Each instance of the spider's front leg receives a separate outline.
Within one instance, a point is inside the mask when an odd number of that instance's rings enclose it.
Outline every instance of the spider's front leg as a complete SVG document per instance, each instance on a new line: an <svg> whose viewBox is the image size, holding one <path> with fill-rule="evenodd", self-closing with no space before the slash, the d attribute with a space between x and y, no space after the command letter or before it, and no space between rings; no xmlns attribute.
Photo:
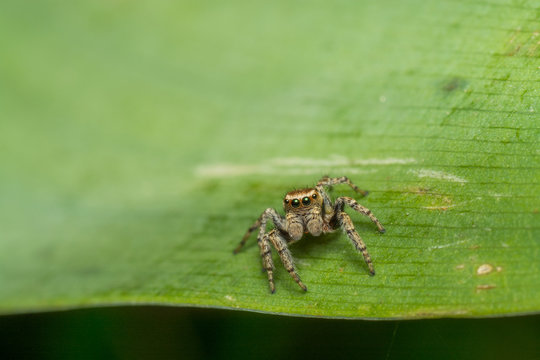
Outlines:
<svg viewBox="0 0 540 360"><path fill-rule="evenodd" d="M262 239L266 231L266 226L268 219L271 219L277 228L285 232L285 219L277 213L277 211L271 208L267 208L255 222L247 231L238 245L233 252L235 254L239 252L246 243L249 237L255 229L259 228L258 241Z"/></svg>
<svg viewBox="0 0 540 360"><path fill-rule="evenodd" d="M340 197L336 199L334 207L336 213L338 214L343 211L345 203L346 204L356 211L370 218L377 226L380 233L384 233L385 229L380 222L372 213L369 209L361 205L355 200L349 197Z"/></svg>
<svg viewBox="0 0 540 360"><path fill-rule="evenodd" d="M303 284L299 276L296 271L293 260L293 258L289 250L287 245L287 241L281 233L281 232L275 229L267 234L268 239L270 240L277 251L283 264L285 268L293 278L300 287L305 291L307 291L307 287ZM269 272L269 280L272 293L275 291L273 280L271 278L272 274Z"/></svg>
<svg viewBox="0 0 540 360"><path fill-rule="evenodd" d="M355 229L352 221L348 214L342 211L341 211L336 214L338 221L342 228L346 233L349 238L353 243L356 249L361 252L368 267L371 275L375 275L375 273L371 258L368 252L365 244Z"/></svg>
<svg viewBox="0 0 540 360"><path fill-rule="evenodd" d="M370 192L363 190L360 189L346 177L345 176L341 177L331 178L327 176L322 177L317 184L317 186L331 186L339 184L343 184L345 183L349 185L354 191L359 193L363 195L361 196L365 196Z"/></svg>
<svg viewBox="0 0 540 360"><path fill-rule="evenodd" d="M263 266L263 270L266 271L268 278L271 293L275 293L275 287L273 277L273 272L274 266L272 258L272 254L270 244L268 239L271 232L258 239L258 243L262 260ZM276 230L271 230L274 231Z"/></svg>

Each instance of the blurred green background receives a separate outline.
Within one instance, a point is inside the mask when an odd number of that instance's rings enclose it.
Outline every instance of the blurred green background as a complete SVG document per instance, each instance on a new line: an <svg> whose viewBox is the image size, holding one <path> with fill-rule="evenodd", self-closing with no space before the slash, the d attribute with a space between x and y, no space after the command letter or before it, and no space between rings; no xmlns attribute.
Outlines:
<svg viewBox="0 0 540 360"><path fill-rule="evenodd" d="M113 358L118 359L270 359L315 358L349 359L353 358L374 359L514 359L531 360L540 358L538 340L540 333L540 316L476 319L448 319L401 321L358 321L281 317L269 315L210 309L193 309L162 307L125 307L80 310L64 312L11 316L0 318L0 341L4 358L79 359Z"/></svg>
<svg viewBox="0 0 540 360"><path fill-rule="evenodd" d="M260 350L273 342L266 333L279 334L279 348L299 352L294 340L314 355L324 339L347 355L364 349L380 359L435 352L452 358L500 356L518 352L525 358L536 358L533 338L538 336L538 317L369 323L306 319L205 310L146 308L76 310L72 312L24 315L36 311L121 304L161 304L246 309L272 313L351 318L406 318L483 316L536 313L540 310L540 197L539 110L540 3L528 0L452 1L228 1L5 1L0 2L0 313L21 315L0 318L7 351L14 355L30 343L43 357L101 356L131 357L131 350L177 354L220 357L237 352L245 342ZM373 257L377 273L372 279L346 239L339 234L321 238L308 238L293 249L300 274L311 291L303 295L279 265L276 274L277 293L270 297L254 241L235 258L230 254L245 230L265 207L279 207L282 194L291 188L311 185L323 174L346 175L371 194L361 202L373 210L389 231L383 237L361 217L353 218ZM150 327L156 330L146 343L138 343ZM334 194L352 195L348 188L336 188ZM500 335L507 332L511 345L505 346ZM487 275L478 272L485 263L491 267Z"/></svg>

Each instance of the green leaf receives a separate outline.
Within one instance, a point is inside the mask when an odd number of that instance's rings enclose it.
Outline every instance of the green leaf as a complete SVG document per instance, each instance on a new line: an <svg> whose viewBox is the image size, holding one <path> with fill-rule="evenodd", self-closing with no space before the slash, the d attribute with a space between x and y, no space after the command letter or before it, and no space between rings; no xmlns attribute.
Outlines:
<svg viewBox="0 0 540 360"><path fill-rule="evenodd" d="M540 311L539 151L540 5L534 1L467 1L308 2L282 1L175 2L120 2L100 1L69 3L4 1L0 6L0 40L3 45L0 70L0 163L0 312L6 313L113 304L167 304L241 309L295 315L356 318L396 318L489 316ZM267 206L280 210L283 193L295 188L310 186L323 175L347 176L370 194L358 200L376 214L388 231L382 236L368 219L349 211L366 244L378 274L372 277L344 233L305 238L290 247L308 293L301 291L274 256L277 293L270 295L254 235L238 256L231 253L245 232ZM331 196L356 196L347 186L335 186Z"/></svg>

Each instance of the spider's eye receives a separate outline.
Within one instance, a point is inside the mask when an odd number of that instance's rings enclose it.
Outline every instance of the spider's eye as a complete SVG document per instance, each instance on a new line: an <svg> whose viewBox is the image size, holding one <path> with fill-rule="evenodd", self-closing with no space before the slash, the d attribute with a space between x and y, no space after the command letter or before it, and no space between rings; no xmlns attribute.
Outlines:
<svg viewBox="0 0 540 360"><path fill-rule="evenodd" d="M284 199L284 203L287 204L289 203L289 200L288 199Z"/></svg>
<svg viewBox="0 0 540 360"><path fill-rule="evenodd" d="M310 200L309 197L305 197L302 199L302 203L307 206L308 205L310 204Z"/></svg>
<svg viewBox="0 0 540 360"><path fill-rule="evenodd" d="M293 199L291 203L293 207L298 207L300 205L300 201L297 199Z"/></svg>
<svg viewBox="0 0 540 360"><path fill-rule="evenodd" d="M313 194L312 197L314 199L318 198L317 197L317 194Z"/></svg>

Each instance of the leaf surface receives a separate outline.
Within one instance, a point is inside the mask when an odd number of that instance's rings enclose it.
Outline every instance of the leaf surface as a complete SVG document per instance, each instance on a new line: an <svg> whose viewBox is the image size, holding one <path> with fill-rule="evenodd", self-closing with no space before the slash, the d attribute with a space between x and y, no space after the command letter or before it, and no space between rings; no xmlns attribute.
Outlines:
<svg viewBox="0 0 540 360"><path fill-rule="evenodd" d="M163 304L232 308L293 315L356 318L399 318L489 316L540 311L539 151L540 3L533 1L412 1L363 2L235 1L220 3L188 2L85 2L76 4L4 2L0 6L0 40L4 47L0 69L0 163L0 312L7 313L111 304ZM281 208L282 195L291 189L311 186L326 175L347 176L371 194L361 199L345 186L335 186L331 196L354 196L380 219L388 231L382 236L368 219L349 211L367 246L378 274L371 278L360 255L341 232L322 237L307 237L291 247L301 278L310 290L302 293L274 255L277 293L270 295L254 234L245 249L234 257L231 251L265 207Z"/></svg>

